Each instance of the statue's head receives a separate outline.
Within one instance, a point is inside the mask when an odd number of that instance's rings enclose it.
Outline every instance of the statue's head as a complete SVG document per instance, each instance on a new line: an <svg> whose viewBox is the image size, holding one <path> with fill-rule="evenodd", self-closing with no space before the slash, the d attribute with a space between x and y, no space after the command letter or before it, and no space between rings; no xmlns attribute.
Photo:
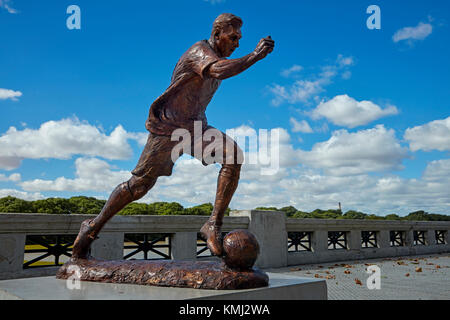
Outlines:
<svg viewBox="0 0 450 320"><path fill-rule="evenodd" d="M225 13L218 16L215 20L213 24L213 29L211 34L210 41L213 45L219 56L224 57L229 57L238 46L239 48L239 41L242 36L241 33L241 28L243 23L242 19L232 14L228 13Z"/></svg>

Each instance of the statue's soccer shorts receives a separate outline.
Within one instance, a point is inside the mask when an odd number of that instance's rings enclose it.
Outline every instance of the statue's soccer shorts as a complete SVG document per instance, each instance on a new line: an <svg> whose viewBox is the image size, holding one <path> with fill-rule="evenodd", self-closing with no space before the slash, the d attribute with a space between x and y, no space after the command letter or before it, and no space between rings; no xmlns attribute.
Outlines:
<svg viewBox="0 0 450 320"><path fill-rule="evenodd" d="M228 164L242 164L244 160L243 152L234 140L222 132L209 125L201 135L193 136L185 129L185 135L176 137L174 135L170 136L162 136L149 133L148 139L137 165L131 173L135 176L145 178L156 178L160 176L170 176L174 165L177 159L184 154L188 154L200 160L205 166L213 163Z"/></svg>

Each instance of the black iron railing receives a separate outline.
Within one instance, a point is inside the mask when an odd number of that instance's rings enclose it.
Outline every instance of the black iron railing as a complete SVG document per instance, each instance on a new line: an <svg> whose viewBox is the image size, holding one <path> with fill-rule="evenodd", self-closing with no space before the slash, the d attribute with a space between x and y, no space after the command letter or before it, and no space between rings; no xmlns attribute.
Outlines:
<svg viewBox="0 0 450 320"><path fill-rule="evenodd" d="M141 234L135 233L137 234L124 234L124 249L128 251L130 249L134 251L124 254L124 259L136 259L136 255L143 255L138 259L148 260L167 259L171 259L171 234L163 233L145 233ZM165 249L164 252L160 249Z"/></svg>
<svg viewBox="0 0 450 320"><path fill-rule="evenodd" d="M311 251L311 244L312 232L288 232L288 251L293 252L307 251Z"/></svg>
<svg viewBox="0 0 450 320"><path fill-rule="evenodd" d="M445 238L447 231L445 230L435 230L436 245L437 244L446 244Z"/></svg>
<svg viewBox="0 0 450 320"><path fill-rule="evenodd" d="M426 231L420 231L414 230L413 233L413 243L415 246L420 245L426 245Z"/></svg>
<svg viewBox="0 0 450 320"><path fill-rule="evenodd" d="M391 247L404 246L405 244L404 240L405 238L405 232L403 231L390 231L390 241Z"/></svg>
<svg viewBox="0 0 450 320"><path fill-rule="evenodd" d="M73 243L76 239L76 235L27 235L24 253L25 253L25 260L23 264L23 269L31 268L35 268L53 266L58 266L64 264L61 260L61 256L71 257Z"/></svg>
<svg viewBox="0 0 450 320"><path fill-rule="evenodd" d="M343 231L329 231L328 234L328 249L332 250L343 249L347 249L347 232Z"/></svg>
<svg viewBox="0 0 450 320"><path fill-rule="evenodd" d="M376 248L377 246L377 232L375 231L362 231L361 234L361 243L363 248Z"/></svg>

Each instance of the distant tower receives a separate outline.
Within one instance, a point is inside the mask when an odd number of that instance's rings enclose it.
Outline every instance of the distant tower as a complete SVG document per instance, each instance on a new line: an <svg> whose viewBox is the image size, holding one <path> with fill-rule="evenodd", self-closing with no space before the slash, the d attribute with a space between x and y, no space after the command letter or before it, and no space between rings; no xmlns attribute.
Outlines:
<svg viewBox="0 0 450 320"><path fill-rule="evenodd" d="M339 204L339 209L342 213L341 205L341 202L337 203Z"/></svg>

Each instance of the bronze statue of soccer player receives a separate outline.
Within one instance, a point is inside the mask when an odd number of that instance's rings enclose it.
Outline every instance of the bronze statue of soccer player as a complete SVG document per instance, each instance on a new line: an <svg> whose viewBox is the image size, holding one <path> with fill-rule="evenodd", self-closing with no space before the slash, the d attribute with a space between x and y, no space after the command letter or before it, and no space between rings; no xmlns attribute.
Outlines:
<svg viewBox="0 0 450 320"><path fill-rule="evenodd" d="M208 126L205 111L207 106L223 79L237 75L268 55L274 49L274 42L270 36L260 40L255 50L249 54L239 59L227 59L240 44L242 21L239 17L226 13L220 15L215 19L210 39L197 42L183 54L174 69L170 85L166 91L151 105L146 127L149 132L147 143L136 167L132 172L132 177L115 188L99 215L95 218L84 221L74 244L72 258L77 259L85 259L89 257L89 248L106 222L128 204L143 197L154 186L159 176L170 176L174 165L172 150L179 141L172 141L171 136L174 130L182 128L194 134L194 121L200 121L203 132L213 127ZM218 179L214 207L210 218L203 226L200 231L212 253L218 256L222 256L221 229L223 216L237 187L243 158L243 153L232 139L219 131L224 142L222 161L216 161L222 164ZM200 147L204 149L210 143L194 137L191 150ZM206 164L202 155L190 153Z"/></svg>

